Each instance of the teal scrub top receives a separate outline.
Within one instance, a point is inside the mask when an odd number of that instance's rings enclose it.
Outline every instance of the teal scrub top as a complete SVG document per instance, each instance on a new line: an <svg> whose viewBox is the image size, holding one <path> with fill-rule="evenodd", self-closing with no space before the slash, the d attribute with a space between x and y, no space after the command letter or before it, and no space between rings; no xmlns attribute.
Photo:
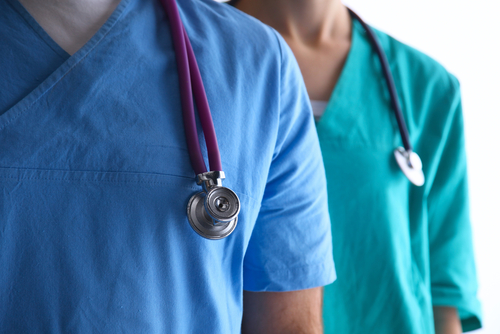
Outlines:
<svg viewBox="0 0 500 334"><path fill-rule="evenodd" d="M325 333L346 334L368 333L399 334L434 334L432 305L457 307L464 332L481 327L480 305L476 297L477 285L470 225L462 108L458 81L434 60L380 32L376 32L389 61L414 149L422 159L426 182L422 188L411 184L400 170L394 158L393 150L402 144L379 61L361 26L356 20L353 24L351 49L340 78L323 115L316 124L326 169L330 213L332 220L333 248L338 278L335 283L325 288L324 313Z"/></svg>
<svg viewBox="0 0 500 334"><path fill-rule="evenodd" d="M0 333L162 333L199 333L232 334L240 332L243 309L242 291L284 291L306 289L331 283L335 279L323 164L306 90L293 54L276 32L228 6L209 0L178 0L179 9L198 62L211 109L226 177L223 184L236 192L242 202L237 226L231 235L221 240L204 239L191 228L185 211L190 197L201 190L190 163L184 132L176 60L165 12L158 0L123 0L98 32L71 57L52 40L17 0L0 1ZM198 125L203 155L207 160L206 147Z"/></svg>

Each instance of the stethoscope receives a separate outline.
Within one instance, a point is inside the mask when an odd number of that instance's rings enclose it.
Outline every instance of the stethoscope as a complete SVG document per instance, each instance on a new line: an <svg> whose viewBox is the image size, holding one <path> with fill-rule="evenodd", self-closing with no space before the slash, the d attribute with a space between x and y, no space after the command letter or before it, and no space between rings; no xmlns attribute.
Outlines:
<svg viewBox="0 0 500 334"><path fill-rule="evenodd" d="M216 240L224 238L230 235L236 227L240 210L240 200L234 191L222 186L222 180L226 178L221 165L220 154L212 118L201 76L190 41L180 17L176 0L161 0L169 20L173 43L176 56L184 127L191 164L196 176L196 181L203 189L191 197L187 205L187 216L190 224L194 231L204 238ZM199 141L194 110L193 99L196 103L199 117L207 148L210 170L207 170L201 151Z"/></svg>
<svg viewBox="0 0 500 334"><path fill-rule="evenodd" d="M403 143L403 147L397 147L394 151L394 156L397 163L404 174L410 182L417 186L423 186L425 179L422 167L422 161L416 152L414 152L409 138L409 134L401 109L397 95L393 77L389 67L388 60L373 31L358 15L348 8L349 13L356 19L358 20L366 32L370 41L376 52L380 61L385 79L389 90L392 108L394 112L398 125L401 138ZM229 5L235 6L238 0L228 0Z"/></svg>
<svg viewBox="0 0 500 334"><path fill-rule="evenodd" d="M387 58L373 31L358 15L348 8L349 13L360 23L366 32L369 39L377 54L380 61L385 79L390 93L391 105L395 115L398 125L401 138L403 143L403 147L399 147L394 150L394 155L397 163L404 174L410 182L417 186L422 186L426 180L422 168L422 163L420 158L417 153L414 152L409 138L409 133L401 110L392 74L390 70Z"/></svg>
<svg viewBox="0 0 500 334"><path fill-rule="evenodd" d="M185 133L191 164L196 175L196 181L203 189L191 197L187 206L187 214L190 225L201 236L210 239L223 239L233 232L237 224L240 207L240 200L234 191L222 186L222 180L226 178L221 165L220 154L212 118L201 76L192 47L178 11L176 0L160 0L169 18L177 64ZM355 13L349 9L350 14L359 21L365 30L380 60L389 91L392 105L398 125L404 147L399 147L394 150L394 156L399 166L410 182L418 186L422 186L425 180L421 160L417 153L413 152L404 118L402 114L393 78L388 63L387 58L371 28ZM210 166L210 171L207 170L200 148L193 102L193 97L198 108L198 113L205 138Z"/></svg>

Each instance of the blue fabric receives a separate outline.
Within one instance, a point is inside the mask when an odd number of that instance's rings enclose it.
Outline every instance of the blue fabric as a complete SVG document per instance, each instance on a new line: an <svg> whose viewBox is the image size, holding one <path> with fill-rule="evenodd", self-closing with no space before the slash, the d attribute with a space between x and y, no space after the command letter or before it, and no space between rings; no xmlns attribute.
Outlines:
<svg viewBox="0 0 500 334"><path fill-rule="evenodd" d="M0 71L1 84L0 95L0 115L11 108L39 85L70 56L52 40L18 1L6 2L1 3L0 20L0 36L2 36L0 51L1 62Z"/></svg>
<svg viewBox="0 0 500 334"><path fill-rule="evenodd" d="M180 11L200 66L218 137L226 179L224 183L238 194L242 203L238 226L230 237L216 241L203 239L192 230L186 218L186 202L201 188L195 184L184 136L175 59L168 25L162 7L154 1L124 0L96 35L72 57L65 55L16 1L0 2L1 76L0 131L0 333L238 333L242 315L242 290L263 291L285 291L322 286L335 280L333 264L324 172L310 107L297 64L282 39L270 29L227 6L211 1L180 0ZM205 142L200 138L205 158Z"/></svg>

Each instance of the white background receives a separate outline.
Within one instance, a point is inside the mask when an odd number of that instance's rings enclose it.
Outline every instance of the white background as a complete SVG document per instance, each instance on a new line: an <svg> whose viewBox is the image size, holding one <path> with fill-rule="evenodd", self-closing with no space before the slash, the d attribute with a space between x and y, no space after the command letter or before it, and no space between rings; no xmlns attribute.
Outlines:
<svg viewBox="0 0 500 334"><path fill-rule="evenodd" d="M468 157L472 220L480 288L479 296L483 306L484 320L482 329L473 334L500 334L500 0L477 0L473 1L455 0L344 0L344 3L354 10L371 25L422 51L437 60L461 81Z"/></svg>

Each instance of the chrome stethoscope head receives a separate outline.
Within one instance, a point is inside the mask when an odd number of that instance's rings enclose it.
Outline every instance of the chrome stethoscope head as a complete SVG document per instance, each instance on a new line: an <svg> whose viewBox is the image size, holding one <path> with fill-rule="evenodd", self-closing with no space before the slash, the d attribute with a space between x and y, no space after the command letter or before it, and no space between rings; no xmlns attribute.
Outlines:
<svg viewBox="0 0 500 334"><path fill-rule="evenodd" d="M205 238L215 240L224 238L231 234L237 225L239 210L240 212L240 202L237 194L228 188L222 186L222 181L225 177L224 172L220 171L211 171L197 175L197 182L204 190L193 195L190 199L187 208L187 213L190 225L199 235Z"/></svg>

